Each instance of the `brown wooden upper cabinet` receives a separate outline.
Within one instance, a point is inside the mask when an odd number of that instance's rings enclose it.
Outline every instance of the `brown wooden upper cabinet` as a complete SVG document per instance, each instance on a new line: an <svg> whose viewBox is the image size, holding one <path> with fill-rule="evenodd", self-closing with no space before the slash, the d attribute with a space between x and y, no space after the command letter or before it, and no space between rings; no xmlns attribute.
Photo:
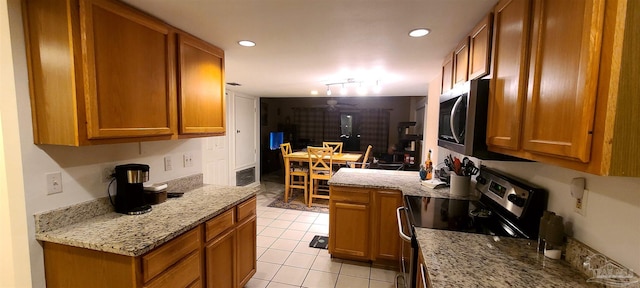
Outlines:
<svg viewBox="0 0 640 288"><path fill-rule="evenodd" d="M489 74L491 47L492 24L493 14L489 13L482 21L475 26L469 36L469 54L468 79L470 80L479 78Z"/></svg>
<svg viewBox="0 0 640 288"><path fill-rule="evenodd" d="M178 80L179 118L179 134L225 134L225 103L223 79L224 71L224 54L223 50L208 43L189 35L182 33L178 35L178 68Z"/></svg>
<svg viewBox="0 0 640 288"><path fill-rule="evenodd" d="M110 0L25 0L24 20L29 70L34 140L35 144L50 144L75 146L127 142L178 139L178 114L176 51L176 29L153 17L118 1ZM224 122L220 123L219 117L225 113L222 107L222 113L212 114L216 119L204 119L200 110L195 112L184 123L205 126L197 133L223 134ZM185 106L189 114L194 103L205 104L190 94ZM222 86L222 57L218 60L217 85L219 91ZM217 99L202 106L210 110L212 106L225 107L212 102L225 103L220 95ZM207 124L216 128L211 130ZM187 133L194 133L186 128Z"/></svg>
<svg viewBox="0 0 640 288"><path fill-rule="evenodd" d="M637 81L631 80L636 70L626 63L638 63L638 45L640 19L636 16L640 9L638 1L615 1L593 0L582 1L520 0L502 0L495 7L493 54L493 65L487 136L489 149L496 152L602 175L640 176L640 164L628 160L639 157L640 126L633 118L638 114L627 107L640 107L639 97L632 96L639 87Z"/></svg>
<svg viewBox="0 0 640 288"><path fill-rule="evenodd" d="M454 51L453 58L454 63L453 65L454 69L453 76L454 74L453 86L462 83L466 82L468 80L469 54L469 38L467 35L457 46Z"/></svg>
<svg viewBox="0 0 640 288"><path fill-rule="evenodd" d="M442 69L441 68L442 73L441 78L441 94L446 92L453 88L453 71L454 73L453 64L453 52L447 56L443 62Z"/></svg>
<svg viewBox="0 0 640 288"><path fill-rule="evenodd" d="M445 93L451 89L456 85L470 80L479 78L488 74L490 69L491 39L491 27L492 15L488 14L456 47L443 61L441 80L441 93Z"/></svg>
<svg viewBox="0 0 640 288"><path fill-rule="evenodd" d="M528 62L527 53L528 49L530 1L512 0L508 1L500 1L494 9L493 42L492 40L493 53L492 57L493 63L488 112L487 135L487 144L491 147L516 151L520 149L521 122L524 106L523 106L526 90L527 72L525 68Z"/></svg>

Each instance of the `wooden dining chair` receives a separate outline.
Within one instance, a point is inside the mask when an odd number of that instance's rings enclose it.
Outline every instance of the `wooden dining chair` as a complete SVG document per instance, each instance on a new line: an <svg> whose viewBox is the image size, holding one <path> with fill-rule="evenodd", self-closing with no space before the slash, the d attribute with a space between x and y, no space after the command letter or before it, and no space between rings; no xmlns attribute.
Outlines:
<svg viewBox="0 0 640 288"><path fill-rule="evenodd" d="M329 188L320 188L320 181L328 181L332 176L334 172L332 168L333 160L333 149L329 147L310 147L306 148L309 155L309 198L307 202L308 207L311 207L314 198L329 199Z"/></svg>
<svg viewBox="0 0 640 288"><path fill-rule="evenodd" d="M343 142L329 142L325 141L324 143L323 141L323 147L327 147L332 148L333 153L336 153L341 154L343 149Z"/></svg>
<svg viewBox="0 0 640 288"><path fill-rule="evenodd" d="M289 197L293 196L292 189L299 189L303 190L304 194L304 201L306 204L308 197L308 174L309 169L306 167L299 164L290 163L289 175L290 179L289 191L284 191L285 195L285 201L287 201ZM280 145L283 158L283 161L286 161L285 156L292 153L292 149L290 143L284 143ZM286 172L285 175L286 178Z"/></svg>
<svg viewBox="0 0 640 288"><path fill-rule="evenodd" d="M369 167L369 163L368 161L369 155L372 149L372 145L368 145L367 149L363 157L361 162L350 162L349 165L350 168L360 168L364 169Z"/></svg>

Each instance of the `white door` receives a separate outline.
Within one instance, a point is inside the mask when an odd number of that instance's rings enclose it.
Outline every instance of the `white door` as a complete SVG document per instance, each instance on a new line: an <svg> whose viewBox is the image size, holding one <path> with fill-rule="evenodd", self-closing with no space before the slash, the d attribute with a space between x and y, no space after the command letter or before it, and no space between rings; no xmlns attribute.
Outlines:
<svg viewBox="0 0 640 288"><path fill-rule="evenodd" d="M236 171L247 168L256 167L257 152L256 145L256 137L257 133L256 128L256 99L235 94L235 131L233 131L235 134L235 165Z"/></svg>

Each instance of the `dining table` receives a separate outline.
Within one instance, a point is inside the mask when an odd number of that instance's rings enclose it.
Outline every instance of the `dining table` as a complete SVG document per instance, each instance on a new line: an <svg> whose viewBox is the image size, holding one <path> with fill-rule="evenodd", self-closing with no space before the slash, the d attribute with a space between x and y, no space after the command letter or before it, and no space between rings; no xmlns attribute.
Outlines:
<svg viewBox="0 0 640 288"><path fill-rule="evenodd" d="M289 191L290 181L290 174L291 162L300 162L309 163L309 155L307 151L297 151L283 156L284 160L285 182L285 191ZM349 162L356 162L362 157L363 153L334 153L332 156L332 164L337 165L343 165ZM288 203L288 193L284 192L284 201ZM327 159L329 157L324 157Z"/></svg>

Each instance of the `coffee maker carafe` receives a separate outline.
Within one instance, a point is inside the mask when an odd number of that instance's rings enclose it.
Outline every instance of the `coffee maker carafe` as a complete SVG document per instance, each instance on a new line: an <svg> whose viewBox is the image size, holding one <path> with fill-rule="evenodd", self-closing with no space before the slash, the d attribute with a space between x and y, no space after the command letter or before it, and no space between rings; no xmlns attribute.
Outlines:
<svg viewBox="0 0 640 288"><path fill-rule="evenodd" d="M149 180L149 166L144 164L127 164L125 165L119 165L115 167L115 176L117 188L117 193L115 199L115 206L116 212L126 214L133 215L142 214L151 211L152 207L145 203L143 183Z"/></svg>

